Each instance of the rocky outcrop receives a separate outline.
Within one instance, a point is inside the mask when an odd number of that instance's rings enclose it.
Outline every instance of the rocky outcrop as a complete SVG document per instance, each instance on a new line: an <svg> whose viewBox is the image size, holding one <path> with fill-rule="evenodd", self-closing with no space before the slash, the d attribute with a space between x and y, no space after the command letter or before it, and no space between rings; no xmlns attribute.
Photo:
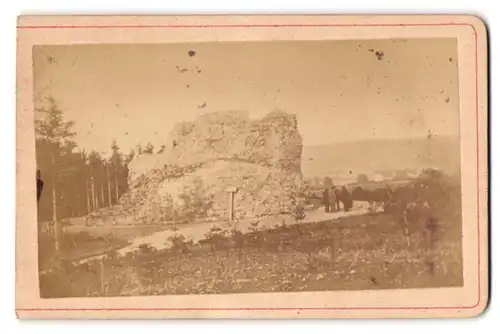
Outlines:
<svg viewBox="0 0 500 334"><path fill-rule="evenodd" d="M165 150L159 154L144 154L136 156L129 164L129 182L130 190L120 199L120 206L123 216L132 216L136 222L155 222L204 218L218 219L227 217L228 203L227 187L236 187L237 191L234 196L235 219L244 219L276 214L284 214L293 212L301 179L301 167L302 139L297 128L297 121L294 115L281 112L273 112L259 120L251 120L246 112L219 112L202 115L193 122L186 122L175 125L167 138Z"/></svg>

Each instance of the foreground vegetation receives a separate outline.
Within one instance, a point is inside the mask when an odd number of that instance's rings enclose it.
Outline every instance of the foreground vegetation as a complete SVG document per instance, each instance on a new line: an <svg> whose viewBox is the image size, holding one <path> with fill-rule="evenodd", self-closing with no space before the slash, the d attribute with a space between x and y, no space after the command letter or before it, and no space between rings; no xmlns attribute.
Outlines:
<svg viewBox="0 0 500 334"><path fill-rule="evenodd" d="M442 205L436 206L430 216L417 218L407 232L396 214L381 214L342 218L336 221L277 227L271 230L260 230L257 223L254 232L248 234L212 229L200 244L193 244L181 236L174 238L172 248L159 251L145 245L135 252L122 257L111 251L102 261L96 260L80 265L75 265L64 261L55 269L40 276L41 297L67 297L182 294L242 293L251 292L408 288L462 285L460 198L459 193L455 193ZM430 225L429 218L436 223Z"/></svg>

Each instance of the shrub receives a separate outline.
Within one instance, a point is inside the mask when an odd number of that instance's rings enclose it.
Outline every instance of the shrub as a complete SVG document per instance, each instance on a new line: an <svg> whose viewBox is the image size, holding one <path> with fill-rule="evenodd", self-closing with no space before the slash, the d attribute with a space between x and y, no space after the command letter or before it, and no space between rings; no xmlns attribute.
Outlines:
<svg viewBox="0 0 500 334"><path fill-rule="evenodd" d="M249 228L251 232L256 232L260 230L261 228L259 227L260 221L255 221L250 223L250 227Z"/></svg>
<svg viewBox="0 0 500 334"><path fill-rule="evenodd" d="M219 227L213 226L205 235L205 237L204 241L212 246L213 251L214 250L223 248L227 243L228 231L223 229Z"/></svg>
<svg viewBox="0 0 500 334"><path fill-rule="evenodd" d="M293 216L297 221L302 220L306 217L306 215L304 207L300 202L299 204L297 204L293 212Z"/></svg>
<svg viewBox="0 0 500 334"><path fill-rule="evenodd" d="M184 235L177 234L179 235L174 235L169 237L168 239L171 243L172 244L171 249L174 251L183 253L188 251L189 250L189 246L193 246L193 242L191 239L187 240Z"/></svg>
<svg viewBox="0 0 500 334"><path fill-rule="evenodd" d="M364 201L369 200L369 195L368 191L359 186L353 190L352 195L353 200Z"/></svg>

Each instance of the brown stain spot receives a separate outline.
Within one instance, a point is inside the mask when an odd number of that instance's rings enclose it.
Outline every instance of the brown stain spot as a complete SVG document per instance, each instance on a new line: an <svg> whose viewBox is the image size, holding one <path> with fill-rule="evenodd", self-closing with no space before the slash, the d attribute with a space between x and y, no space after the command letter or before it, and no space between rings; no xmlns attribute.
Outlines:
<svg viewBox="0 0 500 334"><path fill-rule="evenodd" d="M453 62L453 58L451 57L450 56L448 60L450 61L448 62Z"/></svg>
<svg viewBox="0 0 500 334"><path fill-rule="evenodd" d="M205 102L197 107L200 109L205 108L207 105L207 103Z"/></svg>
<svg viewBox="0 0 500 334"><path fill-rule="evenodd" d="M197 73L201 73L201 70L199 69L198 68Z"/></svg>
<svg viewBox="0 0 500 334"><path fill-rule="evenodd" d="M193 50L189 50L188 53L188 54L190 57L194 57L196 54L197 53Z"/></svg>
<svg viewBox="0 0 500 334"><path fill-rule="evenodd" d="M383 60L384 56L384 52L382 51L378 51L376 52L375 53L375 54L377 58L377 60Z"/></svg>
<svg viewBox="0 0 500 334"><path fill-rule="evenodd" d="M183 73L188 71L188 69L186 68L181 68L178 66L176 66L176 69L179 73Z"/></svg>
<svg viewBox="0 0 500 334"><path fill-rule="evenodd" d="M371 48L367 50L372 53L375 51L373 50L375 49Z"/></svg>
<svg viewBox="0 0 500 334"><path fill-rule="evenodd" d="M190 88L190 85L188 84L187 83L186 88Z"/></svg>
<svg viewBox="0 0 500 334"><path fill-rule="evenodd" d="M428 131L427 137L428 139L432 139L433 135L430 129Z"/></svg>
<svg viewBox="0 0 500 334"><path fill-rule="evenodd" d="M119 105L118 103L114 106L119 107L120 107L120 103Z"/></svg>
<svg viewBox="0 0 500 334"><path fill-rule="evenodd" d="M449 97L445 99L445 103L449 103L450 102L450 98Z"/></svg>
<svg viewBox="0 0 500 334"><path fill-rule="evenodd" d="M47 56L47 60L49 64L57 64L57 59L55 57L51 56Z"/></svg>
<svg viewBox="0 0 500 334"><path fill-rule="evenodd" d="M378 285L378 283L377 279L373 276L372 277L371 275L370 280L373 284Z"/></svg>

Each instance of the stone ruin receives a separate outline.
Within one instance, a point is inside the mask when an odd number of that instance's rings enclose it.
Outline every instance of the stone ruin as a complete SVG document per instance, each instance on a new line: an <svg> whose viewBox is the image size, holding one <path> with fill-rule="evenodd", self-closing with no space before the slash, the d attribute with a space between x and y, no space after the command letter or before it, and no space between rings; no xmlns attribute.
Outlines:
<svg viewBox="0 0 500 334"><path fill-rule="evenodd" d="M234 219L241 220L276 215L291 214L295 209L302 176L301 171L302 139L298 131L296 116L282 112L273 112L258 120L252 120L246 112L215 112L200 116L193 122L185 122L175 125L165 141L165 149L162 153L137 155L129 164L129 191L123 195L114 211L125 220L139 224L181 221L218 220L228 219L229 199L227 191L228 187L236 187L238 191L234 195Z"/></svg>

